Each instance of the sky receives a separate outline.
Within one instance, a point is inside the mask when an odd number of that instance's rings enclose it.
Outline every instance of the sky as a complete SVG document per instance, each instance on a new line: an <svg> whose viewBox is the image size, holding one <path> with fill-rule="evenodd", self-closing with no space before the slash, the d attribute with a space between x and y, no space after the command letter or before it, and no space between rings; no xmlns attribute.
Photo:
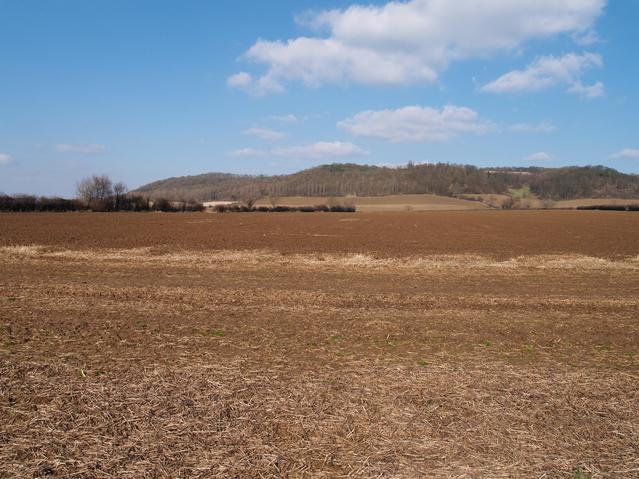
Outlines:
<svg viewBox="0 0 639 479"><path fill-rule="evenodd" d="M356 2L343 0L44 0L0 0L0 192L72 196L77 182L90 174L107 174L133 188L158 179L211 172L251 174L282 174L337 161L389 166L425 162L443 162L490 166L527 166L606 165L628 173L639 173L639 96L637 90L639 74L639 0L425 0Z"/></svg>

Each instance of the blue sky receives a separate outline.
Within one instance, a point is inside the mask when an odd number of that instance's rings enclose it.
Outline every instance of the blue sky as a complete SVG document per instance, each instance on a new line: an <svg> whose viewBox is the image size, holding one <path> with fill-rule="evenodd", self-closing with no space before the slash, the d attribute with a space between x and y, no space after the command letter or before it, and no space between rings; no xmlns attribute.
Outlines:
<svg viewBox="0 0 639 479"><path fill-rule="evenodd" d="M600 164L639 174L639 98L637 94L639 2L623 0L427 0L359 3L341 0L250 1L82 0L0 0L0 192L72 195L77 181L91 173L105 173L134 187L161 178L215 171L266 174L291 172L318 164L347 161L383 165L441 161L485 166L497 165L550 166Z"/></svg>

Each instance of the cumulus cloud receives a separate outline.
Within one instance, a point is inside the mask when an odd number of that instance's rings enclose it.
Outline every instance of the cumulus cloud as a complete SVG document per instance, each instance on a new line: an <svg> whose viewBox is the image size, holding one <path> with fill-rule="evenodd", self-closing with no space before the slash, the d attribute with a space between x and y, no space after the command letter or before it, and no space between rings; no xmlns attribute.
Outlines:
<svg viewBox="0 0 639 479"><path fill-rule="evenodd" d="M243 134L253 136L263 140L270 141L274 141L283 139L287 137L286 133L266 128L254 127L256 128L250 128L244 131Z"/></svg>
<svg viewBox="0 0 639 479"><path fill-rule="evenodd" d="M431 107L411 106L393 110L366 111L358 113L351 118L339 122L338 127L358 136L388 140L394 142L439 142L448 140L462 133L485 133L492 128L490 124L479 120L478 115L475 111L469 108L449 105L440 110Z"/></svg>
<svg viewBox="0 0 639 479"><path fill-rule="evenodd" d="M10 155L6 154L0 153L0 165L5 165L12 161L12 157Z"/></svg>
<svg viewBox="0 0 639 479"><path fill-rule="evenodd" d="M305 159L321 159L326 158L349 157L362 156L368 154L367 152L358 146L351 143L335 141L333 142L319 142L309 145L278 148L272 151L275 156L300 158Z"/></svg>
<svg viewBox="0 0 639 479"><path fill-rule="evenodd" d="M537 152L526 157L526 158L523 159L532 163L545 162L551 161L552 160L552 156L545 152Z"/></svg>
<svg viewBox="0 0 639 479"><path fill-rule="evenodd" d="M586 70L602 66L603 62L601 55L586 52L581 55L573 53L567 54L561 57L549 56L540 57L523 70L515 70L507 73L482 87L481 91L493 93L507 93L529 91L537 91L559 85L567 85L569 92L579 94L588 98L595 98L604 94L604 83L598 82L589 86L584 86L581 81L581 76Z"/></svg>
<svg viewBox="0 0 639 479"><path fill-rule="evenodd" d="M282 123L297 123L301 121L301 119L297 116L293 114L289 114L285 115L273 115L269 117L268 118L274 121L275 121Z"/></svg>
<svg viewBox="0 0 639 479"><path fill-rule="evenodd" d="M251 75L246 72L240 72L230 76L227 80L227 85L231 87L238 88L249 88L252 84L253 80Z"/></svg>
<svg viewBox="0 0 639 479"><path fill-rule="evenodd" d="M335 158L351 157L367 155L369 153L355 144L344 142L335 141L331 142L318 142L306 145L283 147L266 150L247 148L236 150L231 152L231 156L240 157L263 157L265 156L283 158L293 158L309 160L317 160Z"/></svg>
<svg viewBox="0 0 639 479"><path fill-rule="evenodd" d="M574 42L582 46L588 46L602 42L598 35L596 31L592 30L588 30L584 32L576 32L571 36Z"/></svg>
<svg viewBox="0 0 639 479"><path fill-rule="evenodd" d="M263 76L255 80L251 75L245 72L241 72L227 77L227 84L229 87L241 89L259 95L264 95L270 93L275 93L283 91L283 88L279 82L267 76Z"/></svg>
<svg viewBox="0 0 639 479"><path fill-rule="evenodd" d="M231 151L229 155L233 157L253 157L266 156L267 152L265 150L261 150L252 148L242 148Z"/></svg>
<svg viewBox="0 0 639 479"><path fill-rule="evenodd" d="M510 125L507 129L514 132L531 132L548 133L556 131L557 127L552 124L545 121L537 124L521 123Z"/></svg>
<svg viewBox="0 0 639 479"><path fill-rule="evenodd" d="M614 154L609 157L612 159L639 159L639 149L625 148Z"/></svg>
<svg viewBox="0 0 639 479"><path fill-rule="evenodd" d="M568 91L582 96L589 99L598 98L603 96L605 92L605 88L602 82L599 81L593 84L585 86L579 82L575 83Z"/></svg>
<svg viewBox="0 0 639 479"><path fill-rule="evenodd" d="M243 58L265 66L267 71L255 81L246 73L236 86L249 87L258 92L281 91L286 81L300 81L312 87L327 83L402 84L435 82L440 72L452 62L468 58L478 58L497 53L512 51L530 40L565 34L587 40L595 21L602 13L607 0L573 0L567 1L545 0L411 0L402 2L392 1L380 6L366 5L353 5L343 10L332 10L305 14L303 23L317 30L317 35L275 41L259 40L244 54Z"/></svg>
<svg viewBox="0 0 639 479"><path fill-rule="evenodd" d="M89 155L96 155L106 153L107 149L105 145L99 144L58 144L54 147L58 152L67 153L73 153Z"/></svg>

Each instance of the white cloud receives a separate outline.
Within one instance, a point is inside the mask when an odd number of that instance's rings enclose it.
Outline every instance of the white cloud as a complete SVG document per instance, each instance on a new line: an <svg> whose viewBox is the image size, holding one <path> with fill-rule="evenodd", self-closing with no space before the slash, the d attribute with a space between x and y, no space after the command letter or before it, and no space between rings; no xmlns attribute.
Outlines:
<svg viewBox="0 0 639 479"><path fill-rule="evenodd" d="M229 76L227 80L227 84L229 87L238 88L248 89L252 85L253 81L252 77L249 73L243 72L239 72L239 73Z"/></svg>
<svg viewBox="0 0 639 479"><path fill-rule="evenodd" d="M256 128L250 128L242 132L246 135L254 136L260 139L268 141L274 141L283 139L287 137L286 133L266 128L254 127Z"/></svg>
<svg viewBox="0 0 639 479"><path fill-rule="evenodd" d="M639 159L639 149L625 148L614 154L609 157L612 159Z"/></svg>
<svg viewBox="0 0 639 479"><path fill-rule="evenodd" d="M308 145L284 147L267 150L263 150L248 148L241 149L231 152L231 156L240 157L263 157L265 156L283 158L292 158L310 160L317 160L335 158L362 156L369 153L355 144L343 142L335 141L333 142L318 142Z"/></svg>
<svg viewBox="0 0 639 479"><path fill-rule="evenodd" d="M67 153L73 153L89 155L96 155L106 153L107 149L105 145L97 144L58 144L54 147L58 152Z"/></svg>
<svg viewBox="0 0 639 479"><path fill-rule="evenodd" d="M456 0L411 0L389 2L382 6L364 5L353 5L344 10L333 10L305 14L303 23L327 34L295 38L285 41L269 41L260 39L244 54L244 58L266 66L266 73L253 83L254 90L260 93L282 90L285 81L300 81L312 87L327 83L400 84L435 82L440 72L453 62L467 58L479 58L496 53L513 51L529 40L568 34L583 38L592 28L595 21L602 13L607 0Z"/></svg>
<svg viewBox="0 0 639 479"><path fill-rule="evenodd" d="M474 110L464 107L458 107L449 105L440 110L428 107L410 106L394 110L367 111L361 112L352 117L338 123L338 127L348 131L353 135L388 140L394 142L438 142L448 140L462 133L484 133L490 131L491 125L478 119L478 115Z"/></svg>
<svg viewBox="0 0 639 479"><path fill-rule="evenodd" d="M0 153L0 165L5 165L11 162L12 161L12 157L10 155L6 154Z"/></svg>
<svg viewBox="0 0 639 479"><path fill-rule="evenodd" d="M504 93L528 91L537 91L559 85L568 85L570 93L576 93L589 98L594 98L603 95L604 87L602 83L598 82L590 86L584 86L581 82L581 77L584 71L593 68L602 66L603 62L601 55L586 52L581 55L573 53L567 54L561 57L550 56L540 57L523 70L515 70L505 74L481 88L483 92L498 93Z"/></svg>
<svg viewBox="0 0 639 479"><path fill-rule="evenodd" d="M230 152L230 156L235 157L253 157L266 156L267 152L264 150L255 149L251 148L240 148L242 149L237 149Z"/></svg>
<svg viewBox="0 0 639 479"><path fill-rule="evenodd" d="M507 129L514 132L531 132L548 133L556 131L557 127L552 124L545 121L537 124L522 123L510 125Z"/></svg>
<svg viewBox="0 0 639 479"><path fill-rule="evenodd" d="M274 121L276 121L282 123L297 123L301 121L299 117L293 114L288 114L286 115L273 115L269 117L268 118Z"/></svg>
<svg viewBox="0 0 639 479"><path fill-rule="evenodd" d="M545 152L537 152L523 159L526 161L528 161L532 163L544 162L548 162L552 160L552 156Z"/></svg>
<svg viewBox="0 0 639 479"><path fill-rule="evenodd" d="M280 148L273 150L273 155L283 157L292 157L304 159L319 159L328 158L347 157L362 156L368 154L365 150L351 143L335 141L333 142L319 142L309 145Z"/></svg>
<svg viewBox="0 0 639 479"><path fill-rule="evenodd" d="M578 94L584 97L589 99L598 98L604 95L605 91L605 88L603 83L599 81L591 85L585 86L579 82L573 85L568 91L572 93Z"/></svg>
<svg viewBox="0 0 639 479"><path fill-rule="evenodd" d="M598 35L596 31L592 30L588 30L584 32L576 32L571 36L574 42L582 46L588 46L602 42Z"/></svg>

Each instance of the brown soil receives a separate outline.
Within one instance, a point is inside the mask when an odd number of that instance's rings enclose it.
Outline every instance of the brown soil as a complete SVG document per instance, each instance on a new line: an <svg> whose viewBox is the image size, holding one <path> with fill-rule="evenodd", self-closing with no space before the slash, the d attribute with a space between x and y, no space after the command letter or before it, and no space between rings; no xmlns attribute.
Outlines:
<svg viewBox="0 0 639 479"><path fill-rule="evenodd" d="M639 250L639 214L608 212L478 212L427 214L286 215L122 214L1 215L0 227L0 477L191 477L573 477L639 477Z"/></svg>
<svg viewBox="0 0 639 479"><path fill-rule="evenodd" d="M448 212L387 213L308 213L150 214L146 213L136 214L0 214L0 245L25 244L48 244L74 248L130 248L150 246L206 251L223 249L238 250L266 249L286 253L356 253L365 252L386 257L397 256L470 253L505 258L522 255L553 254L582 254L592 256L615 257L639 255L639 214L632 212L568 211L452 211Z"/></svg>

